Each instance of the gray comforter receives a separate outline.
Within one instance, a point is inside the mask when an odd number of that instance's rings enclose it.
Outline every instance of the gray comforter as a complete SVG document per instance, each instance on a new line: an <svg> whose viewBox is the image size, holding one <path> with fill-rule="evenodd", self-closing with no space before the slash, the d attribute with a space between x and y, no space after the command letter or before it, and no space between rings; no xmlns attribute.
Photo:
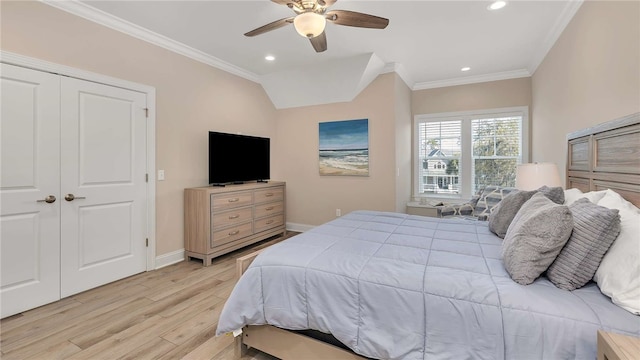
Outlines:
<svg viewBox="0 0 640 360"><path fill-rule="evenodd" d="M356 211L268 248L252 264L235 287L221 314L217 330L218 335L249 325L268 324L290 330L313 329L329 333L357 353L368 357L386 359L596 359L596 330L601 329L640 336L640 318L613 304L593 283L572 292L558 289L543 276L527 287L514 283L505 271L501 258L501 239L489 232L486 222L436 219L395 213Z"/></svg>

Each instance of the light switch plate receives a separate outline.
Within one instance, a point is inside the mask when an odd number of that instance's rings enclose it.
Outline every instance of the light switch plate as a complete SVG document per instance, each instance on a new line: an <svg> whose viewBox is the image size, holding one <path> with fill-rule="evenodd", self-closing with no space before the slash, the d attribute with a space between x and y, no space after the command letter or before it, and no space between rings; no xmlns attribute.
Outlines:
<svg viewBox="0 0 640 360"><path fill-rule="evenodd" d="M165 179L165 171L163 170L158 170L158 174L157 179L159 181L164 181Z"/></svg>

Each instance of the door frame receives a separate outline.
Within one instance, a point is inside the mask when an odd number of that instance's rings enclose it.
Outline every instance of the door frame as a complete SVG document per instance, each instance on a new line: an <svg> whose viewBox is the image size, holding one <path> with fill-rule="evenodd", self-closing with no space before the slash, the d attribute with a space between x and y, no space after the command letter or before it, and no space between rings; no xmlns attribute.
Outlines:
<svg viewBox="0 0 640 360"><path fill-rule="evenodd" d="M156 91L154 87L95 73L18 54L0 50L0 62L40 71L47 72L102 84L131 90L146 94L147 100L148 115L146 123L146 172L149 176L146 184L147 194L146 210L147 208L146 235L149 242L146 255L146 271L154 270L156 258L156 209L155 205L156 179L155 149L156 141L155 135L156 131Z"/></svg>

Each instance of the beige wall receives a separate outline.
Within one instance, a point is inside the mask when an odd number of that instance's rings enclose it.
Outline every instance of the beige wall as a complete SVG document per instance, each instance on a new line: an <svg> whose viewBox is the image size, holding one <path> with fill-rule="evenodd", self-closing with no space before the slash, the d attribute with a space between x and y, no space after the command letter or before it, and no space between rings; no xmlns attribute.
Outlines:
<svg viewBox="0 0 640 360"><path fill-rule="evenodd" d="M533 103L532 144L533 161L557 163L564 179L566 159L566 135L571 132L640 111L640 1L585 1L577 13L533 75L532 88Z"/></svg>
<svg viewBox="0 0 640 360"><path fill-rule="evenodd" d="M396 111L394 104L395 80L397 75L390 73L378 77L351 102L278 110L277 160L274 165L278 172L287 183L287 222L304 225L318 225L335 218L335 209L340 208L343 214L360 209L394 211L396 207L395 193L396 155L395 145ZM318 127L320 122L369 118L369 135L370 177L345 176L320 176L318 166Z"/></svg>
<svg viewBox="0 0 640 360"><path fill-rule="evenodd" d="M156 253L160 255L183 248L183 191L184 187L203 186L208 183L207 143L209 130L249 134L270 137L275 136L275 109L260 85L203 64L166 50L37 2L2 1L0 49L7 51L156 87L156 167L166 171L166 181L157 182L156 199L157 209L156 228L157 242ZM273 172L274 179L282 176Z"/></svg>
<svg viewBox="0 0 640 360"><path fill-rule="evenodd" d="M532 101L531 92L531 78L513 79L447 87L414 91L412 95L412 109L413 115L476 110L520 106L531 106Z"/></svg>

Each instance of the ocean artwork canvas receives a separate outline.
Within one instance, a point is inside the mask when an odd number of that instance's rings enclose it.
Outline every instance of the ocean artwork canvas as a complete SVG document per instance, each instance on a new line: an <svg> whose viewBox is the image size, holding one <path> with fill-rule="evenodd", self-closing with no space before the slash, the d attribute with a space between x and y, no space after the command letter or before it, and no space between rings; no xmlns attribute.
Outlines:
<svg viewBox="0 0 640 360"><path fill-rule="evenodd" d="M352 120L324 122L319 123L319 171L320 175L369 176L369 156L368 133L368 119L358 119Z"/></svg>

